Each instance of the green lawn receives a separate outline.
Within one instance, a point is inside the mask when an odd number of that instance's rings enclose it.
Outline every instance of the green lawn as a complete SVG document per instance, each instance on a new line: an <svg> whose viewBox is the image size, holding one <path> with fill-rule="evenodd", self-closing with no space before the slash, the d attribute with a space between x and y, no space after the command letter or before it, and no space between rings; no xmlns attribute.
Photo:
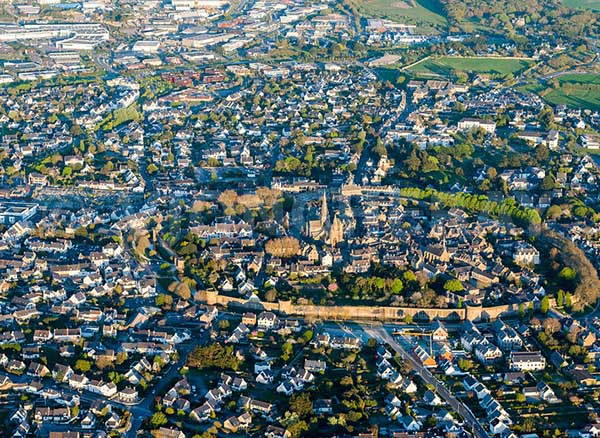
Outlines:
<svg viewBox="0 0 600 438"><path fill-rule="evenodd" d="M529 85L523 88L528 91L540 94L547 102L553 105L564 104L570 107L596 110L600 109L600 74L587 73L585 74L568 74L556 78L559 84L558 88L553 89L551 84L544 84L538 83Z"/></svg>
<svg viewBox="0 0 600 438"><path fill-rule="evenodd" d="M600 11L600 0L563 0L564 5L572 8L589 9L593 10Z"/></svg>
<svg viewBox="0 0 600 438"><path fill-rule="evenodd" d="M494 77L502 77L510 73L515 74L520 72L528 68L532 64L532 60L522 59L496 58L476 57L472 58L450 57L440 57L442 58L428 59L409 68L408 71L416 75L439 76L450 76L454 70L462 71L466 73L477 73L488 74Z"/></svg>
<svg viewBox="0 0 600 438"><path fill-rule="evenodd" d="M388 19L393 21L419 25L432 29L434 28L445 27L447 23L441 3L437 0L348 0L348 2L354 5L358 11L361 17L378 18Z"/></svg>

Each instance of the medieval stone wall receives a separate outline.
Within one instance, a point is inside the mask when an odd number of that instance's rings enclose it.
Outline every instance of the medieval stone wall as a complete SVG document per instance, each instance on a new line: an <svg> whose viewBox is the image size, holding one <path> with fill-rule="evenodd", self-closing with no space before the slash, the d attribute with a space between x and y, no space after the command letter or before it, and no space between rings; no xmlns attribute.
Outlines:
<svg viewBox="0 0 600 438"><path fill-rule="evenodd" d="M516 314L518 310L518 305L503 305L490 307L470 306L459 309L381 306L335 306L301 305L293 304L289 301L280 301L273 303L257 301L251 301L240 298L226 296L210 291L200 291L197 295L197 299L210 305L217 305L228 308L235 308L245 310L264 311L271 311L287 316L297 316L312 319L335 320L362 320L401 321L409 314L414 320L425 321L430 321L436 318L443 320L493 320L503 315Z"/></svg>

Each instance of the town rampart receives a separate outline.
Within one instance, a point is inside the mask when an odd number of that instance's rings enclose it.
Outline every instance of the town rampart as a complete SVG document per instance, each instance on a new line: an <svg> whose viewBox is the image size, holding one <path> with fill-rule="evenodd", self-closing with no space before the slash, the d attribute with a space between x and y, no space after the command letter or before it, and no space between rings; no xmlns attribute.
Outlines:
<svg viewBox="0 0 600 438"><path fill-rule="evenodd" d="M314 319L349 320L357 319L387 321L402 321L408 316L415 320L430 321L436 318L443 320L494 320L501 316L518 313L518 305L504 305L484 307L480 306L466 306L460 309L444 308L403 307L387 306L361 306L335 305L329 306L293 304L289 301L265 302L227 296L211 291L198 291L197 300L212 305L218 305L223 307L259 311L271 311L287 316L295 316Z"/></svg>

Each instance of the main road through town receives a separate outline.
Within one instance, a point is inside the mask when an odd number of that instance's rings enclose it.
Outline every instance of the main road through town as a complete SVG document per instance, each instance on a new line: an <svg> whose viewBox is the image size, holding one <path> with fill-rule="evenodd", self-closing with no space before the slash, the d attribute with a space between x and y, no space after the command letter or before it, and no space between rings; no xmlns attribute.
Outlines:
<svg viewBox="0 0 600 438"><path fill-rule="evenodd" d="M459 400L426 368L410 353L405 350L383 327L364 327L364 331L373 338L381 342L385 342L405 360L410 363L413 368L426 383L432 385L437 393L459 414L472 429L474 434L478 438L491 438L485 430L470 409Z"/></svg>

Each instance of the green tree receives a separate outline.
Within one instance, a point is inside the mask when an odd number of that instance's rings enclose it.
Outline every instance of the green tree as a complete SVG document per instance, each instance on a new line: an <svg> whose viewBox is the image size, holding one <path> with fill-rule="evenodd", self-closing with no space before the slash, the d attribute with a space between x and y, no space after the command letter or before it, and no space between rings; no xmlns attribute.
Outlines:
<svg viewBox="0 0 600 438"><path fill-rule="evenodd" d="M292 438L299 438L305 432L309 430L309 428L307 422L303 420L301 420L289 426L287 429L290 434Z"/></svg>
<svg viewBox="0 0 600 438"><path fill-rule="evenodd" d="M403 289L403 284L401 280L397 278L393 280L391 287L391 292L394 294L399 294Z"/></svg>
<svg viewBox="0 0 600 438"><path fill-rule="evenodd" d="M459 292L464 290L464 287L462 283L457 279L450 279L445 282L444 287L445 290L451 292Z"/></svg>
<svg viewBox="0 0 600 438"><path fill-rule="evenodd" d="M301 418L305 418L312 415L313 411L312 403L308 393L303 392L298 394L293 395L290 400L290 411L295 413Z"/></svg>
<svg viewBox="0 0 600 438"><path fill-rule="evenodd" d="M240 364L240 359L234 354L233 347L231 346L224 347L218 343L214 343L207 346L198 346L188 355L188 366L192 368L203 369L208 369L212 368L237 370Z"/></svg>
<svg viewBox="0 0 600 438"><path fill-rule="evenodd" d="M90 371L91 367L91 363L86 360L80 359L76 361L75 365L75 369L84 373Z"/></svg>
<svg viewBox="0 0 600 438"><path fill-rule="evenodd" d="M403 277L404 281L408 282L412 282L417 281L416 275L411 271L406 271L403 273Z"/></svg>
<svg viewBox="0 0 600 438"><path fill-rule="evenodd" d="M386 156L387 154L386 148L381 139L377 138L376 144L374 148L373 147L373 152L380 157Z"/></svg>
<svg viewBox="0 0 600 438"><path fill-rule="evenodd" d="M66 165L63 169L62 174L63 177L70 177L72 174L73 170L71 167L67 166Z"/></svg>
<svg viewBox="0 0 600 438"><path fill-rule="evenodd" d="M569 267L564 267L559 273L559 278L565 281L570 282L576 279L576 274L575 270Z"/></svg>
<svg viewBox="0 0 600 438"><path fill-rule="evenodd" d="M536 156L537 161L541 163L548 161L549 157L549 151L546 145L542 144L541 144L537 146L536 146L535 150Z"/></svg>
<svg viewBox="0 0 600 438"><path fill-rule="evenodd" d="M545 214L547 219L556 219L560 217L562 213L562 209L557 205L552 205L546 210L546 214Z"/></svg>
<svg viewBox="0 0 600 438"><path fill-rule="evenodd" d="M549 300L548 296L544 296L541 301L540 306L540 310L542 314L546 314L548 312L549 308Z"/></svg>
<svg viewBox="0 0 600 438"><path fill-rule="evenodd" d="M568 292L565 294L565 298L564 305L567 309L571 309L572 305L572 296L570 292Z"/></svg>
<svg viewBox="0 0 600 438"><path fill-rule="evenodd" d="M158 167L153 163L151 163L147 166L146 171L151 175L155 174L158 170Z"/></svg>
<svg viewBox="0 0 600 438"><path fill-rule="evenodd" d="M313 337L314 334L312 330L309 329L305 331L302 336L302 340L306 343L310 342Z"/></svg>
<svg viewBox="0 0 600 438"><path fill-rule="evenodd" d="M473 369L474 365L473 361L468 359L463 358L459 358L458 365L461 370L467 372Z"/></svg>
<svg viewBox="0 0 600 438"><path fill-rule="evenodd" d="M525 316L525 313L526 311L524 303L520 303L519 308L519 316L522 320Z"/></svg>
<svg viewBox="0 0 600 438"><path fill-rule="evenodd" d="M154 428L158 428L167 424L168 420L166 416L163 412L155 412L150 419L150 425Z"/></svg>
<svg viewBox="0 0 600 438"><path fill-rule="evenodd" d="M547 106L539 112L538 119L538 120L544 129L547 130L552 128L554 120L554 113L551 107Z"/></svg>
<svg viewBox="0 0 600 438"><path fill-rule="evenodd" d="M540 186L542 190L551 190L555 188L556 186L556 181L553 175L551 174L547 174L542 180L541 185L542 186Z"/></svg>
<svg viewBox="0 0 600 438"><path fill-rule="evenodd" d="M75 231L75 237L82 238L87 238L88 236L88 232L86 228L82 226L79 226Z"/></svg>
<svg viewBox="0 0 600 438"><path fill-rule="evenodd" d="M285 342L282 346L282 359L287 362L289 360L293 353L293 347L291 343L289 342Z"/></svg>
<svg viewBox="0 0 600 438"><path fill-rule="evenodd" d="M413 148L409 157L404 161L404 165L408 168L408 170L414 173L418 172L420 168L421 164L421 161L418 156L415 148Z"/></svg>

